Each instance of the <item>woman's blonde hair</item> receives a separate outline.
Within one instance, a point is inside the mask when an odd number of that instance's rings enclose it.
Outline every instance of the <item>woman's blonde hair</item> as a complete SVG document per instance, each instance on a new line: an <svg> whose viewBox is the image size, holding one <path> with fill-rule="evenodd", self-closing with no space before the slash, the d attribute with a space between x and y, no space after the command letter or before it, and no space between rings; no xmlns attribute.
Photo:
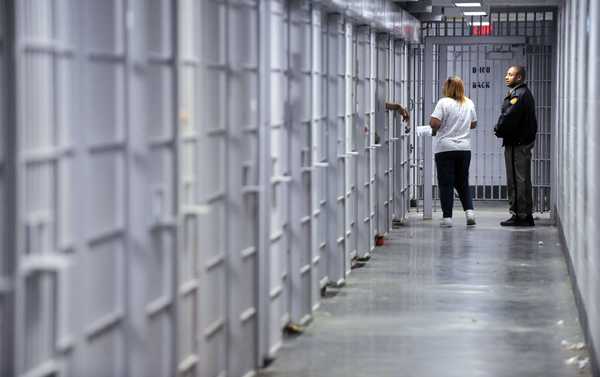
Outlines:
<svg viewBox="0 0 600 377"><path fill-rule="evenodd" d="M444 96L451 98L461 103L465 102L464 86L463 82L461 78L457 76L450 77L444 82L442 91Z"/></svg>

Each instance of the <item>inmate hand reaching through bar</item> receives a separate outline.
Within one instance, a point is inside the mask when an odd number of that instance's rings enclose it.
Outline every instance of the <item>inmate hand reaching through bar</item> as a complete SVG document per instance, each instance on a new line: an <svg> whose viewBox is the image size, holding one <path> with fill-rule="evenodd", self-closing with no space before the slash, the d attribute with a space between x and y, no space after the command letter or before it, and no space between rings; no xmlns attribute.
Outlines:
<svg viewBox="0 0 600 377"><path fill-rule="evenodd" d="M410 115L408 111L401 105L397 103L391 102L387 102L386 100L385 104L385 108L386 110L397 111L399 112L401 116L403 121L407 123L410 121Z"/></svg>

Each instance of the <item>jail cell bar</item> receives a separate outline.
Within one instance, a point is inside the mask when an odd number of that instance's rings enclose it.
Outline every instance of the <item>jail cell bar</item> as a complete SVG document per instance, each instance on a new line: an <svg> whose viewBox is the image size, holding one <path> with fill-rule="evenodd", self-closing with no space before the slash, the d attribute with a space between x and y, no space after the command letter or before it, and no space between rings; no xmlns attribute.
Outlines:
<svg viewBox="0 0 600 377"><path fill-rule="evenodd" d="M497 119L497 115L492 110L499 106L506 91L502 84L501 79L507 66L516 62L526 66L528 74L527 82L536 100L536 113L538 120L538 132L532 159L532 176L534 203L534 212L550 212L551 194L551 153L552 95L551 84L553 76L552 61L555 48L553 36L556 28L555 10L535 11L525 8L514 11L494 7L488 16L467 18L466 22L423 22L422 38L445 37L449 40L476 36L473 41L485 38L510 38L527 37L527 43L523 41L513 45L499 42L482 46L453 45L449 41L447 49L435 49L432 56L436 57L432 71L436 75L440 74L437 61L446 55L447 70L442 69L444 75L459 74L465 79L467 95L474 100L479 112L484 115L473 135L473 167L470 178L474 199L479 200L503 200L507 198L504 167L499 147L491 130ZM474 26L490 23L491 35L483 37L473 33ZM441 84L434 77L432 90L435 94ZM418 181L420 199L424 188L423 183ZM491 77L487 71L479 72L480 68L485 69L490 66ZM432 168L432 181L435 189L435 173ZM437 199L436 190L432 190L433 199ZM489 154L490 148L499 152ZM417 152L417 160L424 154ZM425 112L424 117L428 117L429 113ZM485 87L489 83L490 88Z"/></svg>
<svg viewBox="0 0 600 377"><path fill-rule="evenodd" d="M0 205L6 217L0 225L3 254L0 260L0 374L80 376L89 373L140 376L250 376L282 346L282 329L289 324L308 324L320 302L323 288L343 285L351 271L352 259L373 253L375 232L389 232L392 217L406 218L408 193L408 136L398 129L397 116L383 111L383 100L406 101L411 84L407 78L410 43L419 43L412 34L394 35L374 23L365 26L364 18L341 15L335 5L306 1L172 1L164 0L23 2L0 0L0 83L0 135ZM405 12L396 16L414 27L419 24ZM397 158L404 166L391 169ZM377 128L381 145L374 143Z"/></svg>

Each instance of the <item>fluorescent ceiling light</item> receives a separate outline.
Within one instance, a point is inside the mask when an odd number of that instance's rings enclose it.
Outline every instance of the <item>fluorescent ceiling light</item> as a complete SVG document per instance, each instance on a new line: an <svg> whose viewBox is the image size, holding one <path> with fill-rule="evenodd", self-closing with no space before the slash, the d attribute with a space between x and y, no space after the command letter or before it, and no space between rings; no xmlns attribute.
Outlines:
<svg viewBox="0 0 600 377"><path fill-rule="evenodd" d="M461 7L481 7L481 3L477 2L458 2L454 4L456 5L454 6Z"/></svg>
<svg viewBox="0 0 600 377"><path fill-rule="evenodd" d="M463 13L465 14L463 15L468 16L484 16L488 14L484 11L468 11Z"/></svg>
<svg viewBox="0 0 600 377"><path fill-rule="evenodd" d="M490 24L490 22L488 21L484 21L478 22L480 21L477 21L469 23L469 25L474 26L489 26Z"/></svg>

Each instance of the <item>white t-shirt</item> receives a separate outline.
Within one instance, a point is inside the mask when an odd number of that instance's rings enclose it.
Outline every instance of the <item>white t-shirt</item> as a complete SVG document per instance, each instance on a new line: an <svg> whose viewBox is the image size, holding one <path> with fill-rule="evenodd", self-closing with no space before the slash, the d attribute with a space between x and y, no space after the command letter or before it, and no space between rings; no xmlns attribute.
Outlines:
<svg viewBox="0 0 600 377"><path fill-rule="evenodd" d="M439 100L431 116L441 120L441 126L433 140L433 149L434 153L450 151L471 151L470 123L477 121L475 107L473 103L470 99L465 97L465 101L462 104L452 98L444 97Z"/></svg>

